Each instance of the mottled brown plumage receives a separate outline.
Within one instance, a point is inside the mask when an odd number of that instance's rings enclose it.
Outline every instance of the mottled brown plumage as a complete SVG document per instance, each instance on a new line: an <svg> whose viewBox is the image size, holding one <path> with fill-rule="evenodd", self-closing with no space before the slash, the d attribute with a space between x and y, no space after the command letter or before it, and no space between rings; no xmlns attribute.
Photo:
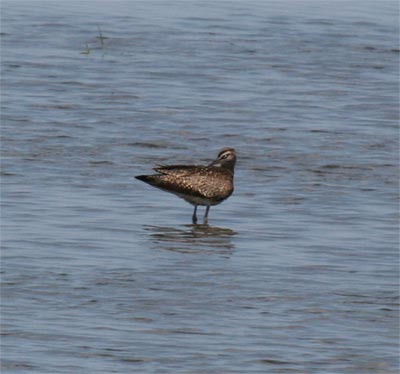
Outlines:
<svg viewBox="0 0 400 374"><path fill-rule="evenodd" d="M219 153L217 159L207 166L189 165L180 165L160 166L153 169L159 174L135 176L136 178L164 191L175 194L195 206L192 219L195 224L197 221L196 213L198 205L203 205L207 207L205 212L204 221L206 222L210 206L216 205L220 203L231 195L233 191L234 168L236 160L235 150L231 148L224 148Z"/></svg>

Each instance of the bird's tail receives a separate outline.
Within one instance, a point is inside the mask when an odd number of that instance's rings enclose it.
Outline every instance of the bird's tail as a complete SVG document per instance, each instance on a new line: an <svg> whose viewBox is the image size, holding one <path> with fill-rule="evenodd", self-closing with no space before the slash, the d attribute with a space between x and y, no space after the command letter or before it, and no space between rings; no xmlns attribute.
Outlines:
<svg viewBox="0 0 400 374"><path fill-rule="evenodd" d="M159 175L138 175L140 176L135 176L135 178L142 181L146 183L154 186L158 186L161 181Z"/></svg>
<svg viewBox="0 0 400 374"><path fill-rule="evenodd" d="M144 182L148 183L149 178L150 179L149 177L151 176L147 175L138 175L140 176L135 176L135 178Z"/></svg>

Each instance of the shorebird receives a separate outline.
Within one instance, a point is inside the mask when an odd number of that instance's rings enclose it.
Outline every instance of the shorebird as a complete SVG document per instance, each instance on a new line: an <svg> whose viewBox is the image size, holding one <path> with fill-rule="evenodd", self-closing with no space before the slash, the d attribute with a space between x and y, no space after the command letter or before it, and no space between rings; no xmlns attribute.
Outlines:
<svg viewBox="0 0 400 374"><path fill-rule="evenodd" d="M140 180L164 191L174 194L195 206L192 218L192 223L197 224L197 206L206 206L203 222L206 224L210 207L219 204L230 196L234 189L233 183L234 175L234 169L236 161L236 154L234 148L223 148L218 154L217 158L207 166L193 165L174 165L160 166L153 168L158 174L148 175L141 175L134 177Z"/></svg>

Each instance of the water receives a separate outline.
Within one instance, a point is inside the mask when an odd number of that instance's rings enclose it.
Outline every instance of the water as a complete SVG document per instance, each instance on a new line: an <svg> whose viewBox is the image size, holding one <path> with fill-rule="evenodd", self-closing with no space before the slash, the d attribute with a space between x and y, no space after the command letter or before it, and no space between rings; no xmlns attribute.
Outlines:
<svg viewBox="0 0 400 374"><path fill-rule="evenodd" d="M398 131L398 11L396 1L330 2L90 2L2 1L2 304L2 373L398 373ZM146 173L157 163L208 163L224 145L236 148L238 155L234 196L210 211L209 226L190 224L192 209L187 203L133 179L134 175Z"/></svg>

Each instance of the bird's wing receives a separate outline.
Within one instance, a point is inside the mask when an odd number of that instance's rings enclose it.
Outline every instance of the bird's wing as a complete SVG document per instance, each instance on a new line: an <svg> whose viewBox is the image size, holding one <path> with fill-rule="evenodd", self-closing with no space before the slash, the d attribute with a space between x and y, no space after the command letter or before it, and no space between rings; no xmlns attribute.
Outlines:
<svg viewBox="0 0 400 374"><path fill-rule="evenodd" d="M201 167L193 165L160 165L154 168L153 169L153 170L161 174L165 175L169 175L184 176L193 173L193 171Z"/></svg>

